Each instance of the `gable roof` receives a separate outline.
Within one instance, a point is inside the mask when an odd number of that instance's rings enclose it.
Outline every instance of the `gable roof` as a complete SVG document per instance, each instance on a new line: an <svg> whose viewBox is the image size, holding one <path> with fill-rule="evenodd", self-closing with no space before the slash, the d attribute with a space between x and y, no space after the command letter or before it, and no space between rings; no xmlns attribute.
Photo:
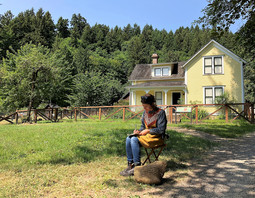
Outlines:
<svg viewBox="0 0 255 198"><path fill-rule="evenodd" d="M241 58L223 46L214 40L212 40L208 43L194 55L182 66L183 68L187 65L197 56L205 49L211 44L212 44L217 48L222 51L226 54L233 58L235 60L240 63L246 63L246 61Z"/></svg>
<svg viewBox="0 0 255 198"><path fill-rule="evenodd" d="M136 65L129 78L130 81L139 80L156 80L177 79L184 78L184 71L182 67L182 65L186 62L172 62L174 63L170 63L152 64L140 64ZM152 67L159 65L157 66L167 65L165 64L170 65L178 64L178 72L177 74L173 74L170 76L166 76L154 77L151 75L152 71Z"/></svg>

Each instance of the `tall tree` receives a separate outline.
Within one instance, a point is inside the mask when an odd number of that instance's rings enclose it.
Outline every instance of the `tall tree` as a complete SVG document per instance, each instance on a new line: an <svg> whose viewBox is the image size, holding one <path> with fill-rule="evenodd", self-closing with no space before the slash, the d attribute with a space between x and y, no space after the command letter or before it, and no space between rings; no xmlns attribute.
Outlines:
<svg viewBox="0 0 255 198"><path fill-rule="evenodd" d="M203 11L204 15L204 16L199 18L198 22L202 23L205 25L210 25L218 30L228 30L230 26L231 25L235 23L235 21L241 18L244 19L249 20L254 13L255 11L255 4L254 0L209 0L209 3Z"/></svg>
<svg viewBox="0 0 255 198"><path fill-rule="evenodd" d="M13 21L14 15L10 12L12 11L7 11L4 15L0 15L0 60L2 60L2 58L6 56L6 52L14 43L15 45L15 40L13 31L12 31L10 26L12 19Z"/></svg>
<svg viewBox="0 0 255 198"><path fill-rule="evenodd" d="M74 46L77 46L78 44L78 38L79 40L81 36L84 29L88 24L86 19L80 15L80 13L78 14L73 14L72 17L70 24L71 24L71 37L73 41Z"/></svg>
<svg viewBox="0 0 255 198"><path fill-rule="evenodd" d="M130 40L133 35L133 29L129 23L128 25L123 28L122 38L125 42L126 41Z"/></svg>
<svg viewBox="0 0 255 198"><path fill-rule="evenodd" d="M61 16L58 20L57 24L56 25L57 32L57 36L61 38L65 38L69 37L70 34L68 26L69 26L69 22L68 19L63 19Z"/></svg>

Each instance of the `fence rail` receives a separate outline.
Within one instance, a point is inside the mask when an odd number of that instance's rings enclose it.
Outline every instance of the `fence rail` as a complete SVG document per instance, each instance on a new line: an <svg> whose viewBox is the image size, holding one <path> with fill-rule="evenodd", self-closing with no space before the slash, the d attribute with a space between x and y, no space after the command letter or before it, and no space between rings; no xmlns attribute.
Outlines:
<svg viewBox="0 0 255 198"><path fill-rule="evenodd" d="M184 120L189 121L194 124L197 124L203 122L208 119L216 116L214 115L219 115L224 118L226 122L232 122L238 118L242 118L250 123L255 124L254 114L255 110L254 108L254 104L250 103L233 103L229 104L201 104L179 105L160 105L159 107L166 111L167 118L169 123L176 123ZM112 119L121 118L124 122L136 118L141 118L143 111L144 111L142 105L127 105L125 106L89 106L85 107L63 108L37 109L32 109L31 114L32 121L36 123L41 120L47 120L52 122L56 122L63 119L73 119L77 121L78 117L80 119L105 120L112 118ZM0 115L0 121L6 121L12 124L15 122L16 124L26 122L27 116L27 110L18 110L11 114L3 116L4 115ZM187 107L191 108L191 112L177 112L178 107ZM208 109L210 109L211 113L208 113Z"/></svg>

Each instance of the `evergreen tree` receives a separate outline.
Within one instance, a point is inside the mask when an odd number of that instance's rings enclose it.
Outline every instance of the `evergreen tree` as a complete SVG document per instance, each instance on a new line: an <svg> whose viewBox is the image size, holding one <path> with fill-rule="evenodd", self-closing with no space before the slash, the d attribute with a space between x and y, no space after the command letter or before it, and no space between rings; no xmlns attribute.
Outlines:
<svg viewBox="0 0 255 198"><path fill-rule="evenodd" d="M4 15L0 15L0 63L2 59L2 58L7 56L6 55L7 50L9 50L11 46L15 45L15 39L13 31L12 31L10 26L12 19L13 21L14 15L10 12L12 11L7 11Z"/></svg>
<svg viewBox="0 0 255 198"><path fill-rule="evenodd" d="M128 25L123 28L122 39L123 41L127 41L130 40L133 35L133 29L129 23Z"/></svg>
<svg viewBox="0 0 255 198"><path fill-rule="evenodd" d="M73 45L76 46L78 45L78 38L79 40L82 34L84 29L88 24L86 19L80 15L80 12L78 15L74 14L72 16L71 23L70 21L71 27L71 36Z"/></svg>
<svg viewBox="0 0 255 198"><path fill-rule="evenodd" d="M141 34L141 31L140 26L138 26L135 22L133 29L133 36L136 36Z"/></svg>
<svg viewBox="0 0 255 198"><path fill-rule="evenodd" d="M69 22L68 19L63 19L61 16L58 20L57 24L56 25L57 32L57 36L61 38L65 38L69 37L70 34L68 26L69 26Z"/></svg>

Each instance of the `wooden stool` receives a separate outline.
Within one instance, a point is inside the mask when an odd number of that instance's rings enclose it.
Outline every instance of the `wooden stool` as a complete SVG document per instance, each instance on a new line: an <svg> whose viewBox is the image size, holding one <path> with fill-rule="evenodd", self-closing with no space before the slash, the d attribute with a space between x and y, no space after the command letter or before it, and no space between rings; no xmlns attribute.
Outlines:
<svg viewBox="0 0 255 198"><path fill-rule="evenodd" d="M143 166L148 160L149 162L150 163L151 163L151 159L150 158L152 154L154 154L155 160L156 162L158 159L158 158L160 155L162 151L166 146L166 144L165 144L151 148L145 148L144 146L147 156L145 160L142 164ZM156 149L160 149L158 153L156 155L156 151L155 151ZM151 149L150 153L149 154L147 149Z"/></svg>

